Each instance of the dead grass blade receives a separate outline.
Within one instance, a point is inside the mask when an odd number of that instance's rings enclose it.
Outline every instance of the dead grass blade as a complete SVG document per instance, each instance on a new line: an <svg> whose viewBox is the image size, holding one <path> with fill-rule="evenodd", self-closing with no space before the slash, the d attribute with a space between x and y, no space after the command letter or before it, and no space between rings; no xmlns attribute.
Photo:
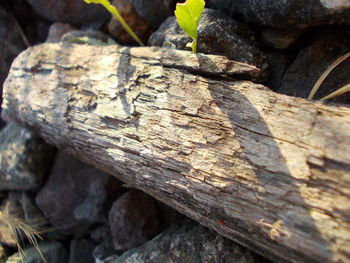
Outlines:
<svg viewBox="0 0 350 263"><path fill-rule="evenodd" d="M0 221L8 226L11 230L16 239L17 247L23 263L24 261L25 254L21 244L26 237L31 245L35 247L37 251L45 263L47 262L39 247L38 240L43 240L43 238L40 231L34 226L29 225L25 222L19 218L9 213L9 202L7 202L2 210L0 210Z"/></svg>
<svg viewBox="0 0 350 263"><path fill-rule="evenodd" d="M320 87L323 82L332 70L345 60L350 56L350 52L348 52L337 59L331 64L321 76L315 84L312 89L308 97L308 99L313 99L314 96Z"/></svg>
<svg viewBox="0 0 350 263"><path fill-rule="evenodd" d="M335 91L328 95L320 99L321 101L334 98L334 97L339 96L345 93L350 92L350 83L349 83Z"/></svg>

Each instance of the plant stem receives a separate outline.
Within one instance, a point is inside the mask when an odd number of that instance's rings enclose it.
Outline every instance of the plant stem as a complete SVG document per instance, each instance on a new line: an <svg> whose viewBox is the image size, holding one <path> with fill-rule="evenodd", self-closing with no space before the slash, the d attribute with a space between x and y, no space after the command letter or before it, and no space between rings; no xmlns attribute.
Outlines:
<svg viewBox="0 0 350 263"><path fill-rule="evenodd" d="M127 32L130 36L134 38L134 39L139 45L144 46L145 46L143 43L129 26L120 14L118 10L107 0L98 0L100 1L92 0L85 0L85 2L90 3L94 3L98 4L99 3L105 7L121 24L122 26Z"/></svg>
<svg viewBox="0 0 350 263"><path fill-rule="evenodd" d="M192 53L196 53L197 47L197 40L193 40L192 45Z"/></svg>

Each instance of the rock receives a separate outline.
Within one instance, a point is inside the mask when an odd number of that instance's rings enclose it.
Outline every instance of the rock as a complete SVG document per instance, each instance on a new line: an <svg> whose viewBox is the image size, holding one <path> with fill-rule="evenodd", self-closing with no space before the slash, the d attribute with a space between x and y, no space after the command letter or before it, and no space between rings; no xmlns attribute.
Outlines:
<svg viewBox="0 0 350 263"><path fill-rule="evenodd" d="M12 11L17 20L21 27L30 46L44 42L47 36L50 24L49 22L38 15L35 11L26 1L22 0L12 0L13 4Z"/></svg>
<svg viewBox="0 0 350 263"><path fill-rule="evenodd" d="M98 263L112 263L120 257L117 255L113 255L109 256L109 257L105 259Z"/></svg>
<svg viewBox="0 0 350 263"><path fill-rule="evenodd" d="M62 42L70 42L81 43L85 44L85 43L93 45L109 45L116 44L116 42L111 38L107 35L99 31L95 30L75 30L67 33L62 36L61 39Z"/></svg>
<svg viewBox="0 0 350 263"><path fill-rule="evenodd" d="M342 32L321 32L317 34L313 42L304 48L300 50L296 58L292 64L288 69L282 81L282 85L278 92L293 96L307 98L312 88L322 74L337 58L350 51L350 34L347 30ZM350 60L349 58L336 67L327 77L316 94L315 99L321 98L340 88L341 87L350 82ZM336 102L350 103L350 94L348 93L332 99Z"/></svg>
<svg viewBox="0 0 350 263"><path fill-rule="evenodd" d="M1 119L1 116L0 119L0 131L5 127L6 123L5 121ZM0 113L1 111L1 104L0 106ZM1 87L0 89L1 91Z"/></svg>
<svg viewBox="0 0 350 263"><path fill-rule="evenodd" d="M48 38L47 36L46 42L51 43L55 43L60 42L63 35L71 31L77 30L76 29L76 28L67 23L63 23L57 22L59 23L55 23L50 26L49 31Z"/></svg>
<svg viewBox="0 0 350 263"><path fill-rule="evenodd" d="M39 243L39 248L47 262L50 263L61 263L68 262L68 254L66 250L63 245L55 241L47 241L43 243ZM36 263L43 262L41 255L38 253L37 248L33 247L25 248L23 252L24 255L23 262L20 255L18 252L13 255L9 257L6 263Z"/></svg>
<svg viewBox="0 0 350 263"><path fill-rule="evenodd" d="M149 23L145 19L138 15L133 6L129 0L114 0L112 3L118 10L121 15L139 38L145 43L153 31ZM138 44L125 30L120 23L114 18L108 23L108 30L111 35L115 38L118 43L123 44Z"/></svg>
<svg viewBox="0 0 350 263"><path fill-rule="evenodd" d="M5 263L7 259L6 252L4 248L0 242L0 263Z"/></svg>
<svg viewBox="0 0 350 263"><path fill-rule="evenodd" d="M105 241L107 239L112 240L111 231L108 224L107 223L105 224L100 224L90 231L89 236L95 243L101 243Z"/></svg>
<svg viewBox="0 0 350 263"><path fill-rule="evenodd" d="M270 77L266 85L267 86L271 89L275 91L276 91L280 88L282 84L282 80L287 69L290 63L290 55L287 54L283 52L275 51L271 51L267 54L269 54L268 59L268 64L270 65L271 71Z"/></svg>
<svg viewBox="0 0 350 263"><path fill-rule="evenodd" d="M261 39L264 44L268 46L270 46L277 49L283 49L290 48L294 45L298 38L301 34L302 31L297 29L289 29L289 30L274 28L269 27L264 29L263 30L261 34Z"/></svg>
<svg viewBox="0 0 350 263"><path fill-rule="evenodd" d="M92 256L92 252L95 246L93 242L90 240L85 238L81 238L79 239L75 239L70 242L70 248L69 263L93 263L95 262Z"/></svg>
<svg viewBox="0 0 350 263"><path fill-rule="evenodd" d="M115 178L100 171L93 167L81 162L69 155L61 151L57 156L49 178L36 197L36 203L45 215L49 222L56 228L68 234L81 235L94 224L107 221L108 208L118 195L119 183Z"/></svg>
<svg viewBox="0 0 350 263"><path fill-rule="evenodd" d="M20 27L17 21L13 15L0 6L0 51L1 49L0 58L0 112L1 114L2 92L2 86L10 68L12 62L15 57L22 51L27 47L27 44L24 37Z"/></svg>
<svg viewBox="0 0 350 263"><path fill-rule="evenodd" d="M133 6L137 13L149 23L153 28L153 29L157 29L165 19L169 16L174 14L175 6L177 0L130 0Z"/></svg>
<svg viewBox="0 0 350 263"><path fill-rule="evenodd" d="M258 47L255 41L254 33L248 26L238 22L217 11L209 9L205 9L201 18L198 29L198 43L197 50L198 52L208 54L223 55L229 58L229 59L253 65L261 69L266 74L264 74L265 81L268 77L268 70L267 57ZM155 33L150 36L149 45L158 46L162 46L168 42L174 44L177 49L189 49L185 46L192 41L179 26L175 17L169 17Z"/></svg>
<svg viewBox="0 0 350 263"><path fill-rule="evenodd" d="M38 136L26 129L21 127L14 123L10 123L0 132L0 190L21 190L25 191L29 190L34 191L38 189L41 185L45 175L51 165L54 153L53 147L49 146Z"/></svg>
<svg viewBox="0 0 350 263"><path fill-rule="evenodd" d="M172 16L172 17L167 18L165 22L160 26L158 30L153 33L150 37L148 43L148 45L153 46L158 46L160 47L167 46L168 43L171 43L177 49L190 50L190 48L187 48L186 45L191 42L191 38L187 36L183 30L179 27L176 21L176 18Z"/></svg>
<svg viewBox="0 0 350 263"><path fill-rule="evenodd" d="M318 25L331 24L350 24L350 2L347 0L310 0L306 1L300 0L267 0L263 1L255 0L248 1L244 0L206 0L207 7L219 10L233 17L237 17L246 22L261 25L267 25L280 28L307 27Z"/></svg>
<svg viewBox="0 0 350 263"><path fill-rule="evenodd" d="M95 260L95 262L102 262L109 259L108 258L112 255L114 255L118 252L114 249L113 244L113 242L109 242L113 240L106 240L106 241L99 245L95 247L92 253L93 257Z"/></svg>
<svg viewBox="0 0 350 263"><path fill-rule="evenodd" d="M89 24L101 24L107 21L110 17L109 13L105 10L102 6L94 4L88 4L81 0L59 0L61 1L53 0L26 0L33 8L38 14L52 22L61 22L68 23L73 25L78 26Z"/></svg>
<svg viewBox="0 0 350 263"><path fill-rule="evenodd" d="M109 223L113 238L114 248L118 251L124 251L140 245L160 232L162 228L157 212L155 200L149 196L139 191L131 190L123 195L113 203L111 210L109 212Z"/></svg>
<svg viewBox="0 0 350 263"><path fill-rule="evenodd" d="M109 226L109 225L105 224L97 227L91 231L90 232L90 237L94 242L99 244L94 249L92 253L93 257L94 258L96 262L101 262L105 259L111 255L116 254L117 252L114 248L113 244L113 240Z"/></svg>
<svg viewBox="0 0 350 263"><path fill-rule="evenodd" d="M180 213L174 209L163 203L159 201L158 200L157 205L160 211L160 215L163 220L168 226L176 224L180 224L186 217L186 216Z"/></svg>
<svg viewBox="0 0 350 263"><path fill-rule="evenodd" d="M249 250L244 248L208 229L195 223L186 223L181 226L172 226L152 240L137 248L127 251L121 256L104 263L156 263L160 262L165 263L179 262L206 263L232 262L237 263L257 263L258 259Z"/></svg>

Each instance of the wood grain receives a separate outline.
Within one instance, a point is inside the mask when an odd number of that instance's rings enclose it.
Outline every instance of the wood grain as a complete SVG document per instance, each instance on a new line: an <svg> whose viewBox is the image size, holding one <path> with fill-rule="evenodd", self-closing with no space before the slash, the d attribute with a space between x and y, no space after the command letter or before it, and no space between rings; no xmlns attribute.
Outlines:
<svg viewBox="0 0 350 263"><path fill-rule="evenodd" d="M332 106L274 93L267 88L251 81L259 79L259 70L251 66L227 60L223 57L191 54L187 52L154 48L129 48L116 46L102 47L68 44L44 44L25 51L14 62L4 88L3 117L17 121L37 131L50 143L68 150L79 158L114 175L126 183L150 194L204 225L276 262L350 262L350 108Z"/></svg>

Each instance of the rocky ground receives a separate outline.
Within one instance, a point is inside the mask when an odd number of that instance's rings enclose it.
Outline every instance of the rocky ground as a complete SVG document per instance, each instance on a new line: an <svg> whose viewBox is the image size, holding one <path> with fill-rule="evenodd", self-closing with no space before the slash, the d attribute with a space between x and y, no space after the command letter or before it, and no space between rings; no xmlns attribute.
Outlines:
<svg viewBox="0 0 350 263"><path fill-rule="evenodd" d="M0 216L0 263L22 262L17 247L18 237L2 219L7 209L11 216L33 227L44 236L39 244L40 250L49 263L61 262L78 263L167 262L269 262L264 258L201 226L144 193L128 187L113 177L75 159L64 152L48 145L32 131L13 123L0 121L0 200L3 206ZM223 55L231 59L253 65L261 69L264 73L259 81L275 91L289 95L306 98L317 80L336 59L350 51L350 3L346 1L297 0L279 1L227 1L207 0L207 7L200 22L198 52ZM108 44L113 43L136 45L117 22L102 8L96 5L87 5L81 0L5 0L0 3L0 90L14 58L27 47L45 42L71 41L83 36ZM178 26L173 15L176 0L115 0L113 3L144 42L152 46L164 46L181 49L188 49L187 45L191 41ZM319 99L350 82L350 58L335 68L327 77L314 98ZM24 239L24 263L41 262L41 255ZM349 105L350 93L334 98L331 103Z"/></svg>

